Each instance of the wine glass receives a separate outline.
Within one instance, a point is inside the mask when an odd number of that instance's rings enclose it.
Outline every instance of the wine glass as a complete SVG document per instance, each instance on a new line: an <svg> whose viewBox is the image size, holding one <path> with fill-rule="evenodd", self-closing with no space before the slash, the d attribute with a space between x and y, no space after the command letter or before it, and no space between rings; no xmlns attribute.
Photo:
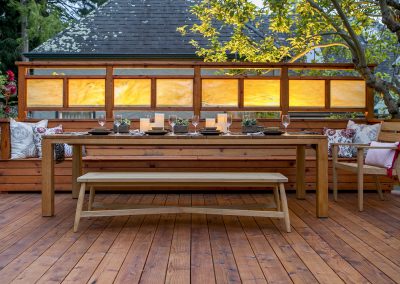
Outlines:
<svg viewBox="0 0 400 284"><path fill-rule="evenodd" d="M232 114L227 114L227 122L226 120L227 131L226 135L229 135L227 136L231 135L230 129L229 129L232 124Z"/></svg>
<svg viewBox="0 0 400 284"><path fill-rule="evenodd" d="M195 135L199 134L197 132L197 127L199 123L199 115L193 115L192 120L192 124L195 128L194 136Z"/></svg>
<svg viewBox="0 0 400 284"><path fill-rule="evenodd" d="M290 116L288 115L282 115L281 120L281 122L285 129L285 131L284 135L288 135L287 130L287 128L290 123Z"/></svg>
<svg viewBox="0 0 400 284"><path fill-rule="evenodd" d="M101 127L103 128L106 122L105 116L106 115L103 114L99 115L98 120L98 122L100 126Z"/></svg>
<svg viewBox="0 0 400 284"><path fill-rule="evenodd" d="M114 125L117 127L117 131L116 135L120 135L119 131L119 127L122 123L122 115L115 115Z"/></svg>
<svg viewBox="0 0 400 284"><path fill-rule="evenodd" d="M171 135L175 135L174 130L175 124L176 126L177 116L175 115L169 115L169 123L171 127L172 132Z"/></svg>

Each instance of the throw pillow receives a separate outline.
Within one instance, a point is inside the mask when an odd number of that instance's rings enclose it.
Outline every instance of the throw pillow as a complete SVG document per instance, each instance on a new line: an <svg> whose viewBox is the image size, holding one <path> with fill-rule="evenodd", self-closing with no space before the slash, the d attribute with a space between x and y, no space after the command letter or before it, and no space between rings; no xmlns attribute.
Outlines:
<svg viewBox="0 0 400 284"><path fill-rule="evenodd" d="M393 160L395 156L396 150L388 149L369 149L365 160L365 164L379 167L383 167L387 169L388 169L392 168L393 162ZM386 143L378 142L372 141L374 142L371 142L370 146L379 147L398 147L399 142L391 143Z"/></svg>
<svg viewBox="0 0 400 284"><path fill-rule="evenodd" d="M62 125L60 125L53 128L39 127L34 127L33 132L34 141L35 145L38 150L38 156L41 157L42 157L42 136L47 135L62 134L63 132Z"/></svg>
<svg viewBox="0 0 400 284"><path fill-rule="evenodd" d="M363 124L356 124L353 120L349 120L347 125L347 129L352 129L356 131L356 133L353 140L353 143L360 144L369 144L373 141L377 141L378 135L380 131L381 124L375 124L371 125ZM357 155L357 150L354 146L353 151L353 156L356 157ZM365 155L367 154L367 150L365 148Z"/></svg>
<svg viewBox="0 0 400 284"><path fill-rule="evenodd" d="M18 122L13 119L10 119L11 144L11 159L20 159L24 158L37 157L37 149L34 142L33 137L33 127L47 127L48 120L43 120L36 123L30 123Z"/></svg>
<svg viewBox="0 0 400 284"><path fill-rule="evenodd" d="M355 130L351 129L332 129L324 128L323 133L325 135L328 137L328 155L331 156L332 154L332 148L331 144L334 143L352 143L355 134ZM348 146L339 146L338 157L344 157L348 158L352 157L352 148L354 147Z"/></svg>

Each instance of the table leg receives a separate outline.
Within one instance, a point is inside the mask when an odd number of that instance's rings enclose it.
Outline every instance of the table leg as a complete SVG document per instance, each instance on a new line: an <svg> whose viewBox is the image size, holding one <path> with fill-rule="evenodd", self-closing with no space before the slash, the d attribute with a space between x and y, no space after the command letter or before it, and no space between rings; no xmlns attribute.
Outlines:
<svg viewBox="0 0 400 284"><path fill-rule="evenodd" d="M73 145L72 167L72 196L74 199L78 198L80 187L79 183L77 182L77 178L82 175L82 145Z"/></svg>
<svg viewBox="0 0 400 284"><path fill-rule="evenodd" d="M316 202L316 217L328 217L328 148L327 141L325 140L320 142L317 146L317 167Z"/></svg>
<svg viewBox="0 0 400 284"><path fill-rule="evenodd" d="M296 195L298 199L305 199L306 190L305 175L305 145L299 145L297 146L296 157Z"/></svg>
<svg viewBox="0 0 400 284"><path fill-rule="evenodd" d="M50 140L43 139L42 144L42 216L54 216L54 144L52 144Z"/></svg>

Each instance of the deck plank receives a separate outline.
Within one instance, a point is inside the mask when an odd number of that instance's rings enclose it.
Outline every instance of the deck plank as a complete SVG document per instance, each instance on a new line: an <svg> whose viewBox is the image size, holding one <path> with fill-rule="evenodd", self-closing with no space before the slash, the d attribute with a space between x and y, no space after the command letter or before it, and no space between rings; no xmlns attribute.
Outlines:
<svg viewBox="0 0 400 284"><path fill-rule="evenodd" d="M156 283L372 283L400 283L400 198L387 194L387 201L380 201L375 193L365 193L365 212L357 212L357 195L353 193L340 193L338 202L330 202L330 218L321 219L315 218L315 194L308 194L306 200L297 200L293 194L289 194L289 206L293 233L286 233L280 219L193 214L182 214L106 217L82 219L78 232L73 234L72 227L76 201L71 199L70 194L56 194L57 214L54 218L40 217L40 194L8 194L0 197L0 209L7 217L0 220L0 283L6 283ZM106 203L125 203L187 205L211 205L216 204L237 205L272 202L272 194L231 192L226 194L214 193L181 193L97 194L96 199Z"/></svg>

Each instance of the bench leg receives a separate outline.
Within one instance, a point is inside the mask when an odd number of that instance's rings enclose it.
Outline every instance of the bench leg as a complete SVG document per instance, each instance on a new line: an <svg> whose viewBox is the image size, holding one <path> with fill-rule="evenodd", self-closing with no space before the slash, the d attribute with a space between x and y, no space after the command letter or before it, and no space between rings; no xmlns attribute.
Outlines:
<svg viewBox="0 0 400 284"><path fill-rule="evenodd" d="M278 211L281 211L281 207L280 203L279 192L278 187L276 184L274 187L274 199L276 207L277 212Z"/></svg>
<svg viewBox="0 0 400 284"><path fill-rule="evenodd" d="M80 187L80 190L78 198L76 212L74 226L74 232L77 232L81 215L82 210L83 206L85 191L86 187L86 183L82 183Z"/></svg>
<svg viewBox="0 0 400 284"><path fill-rule="evenodd" d="M88 207L88 211L91 211L92 210L92 206L94 201L95 195L95 190L93 186L91 186L90 189L89 198Z"/></svg>
<svg viewBox="0 0 400 284"><path fill-rule="evenodd" d="M290 223L288 206L287 201L284 184L280 182L279 186L282 204L282 208L284 213L284 219L286 230L288 233L291 232L291 228Z"/></svg>

